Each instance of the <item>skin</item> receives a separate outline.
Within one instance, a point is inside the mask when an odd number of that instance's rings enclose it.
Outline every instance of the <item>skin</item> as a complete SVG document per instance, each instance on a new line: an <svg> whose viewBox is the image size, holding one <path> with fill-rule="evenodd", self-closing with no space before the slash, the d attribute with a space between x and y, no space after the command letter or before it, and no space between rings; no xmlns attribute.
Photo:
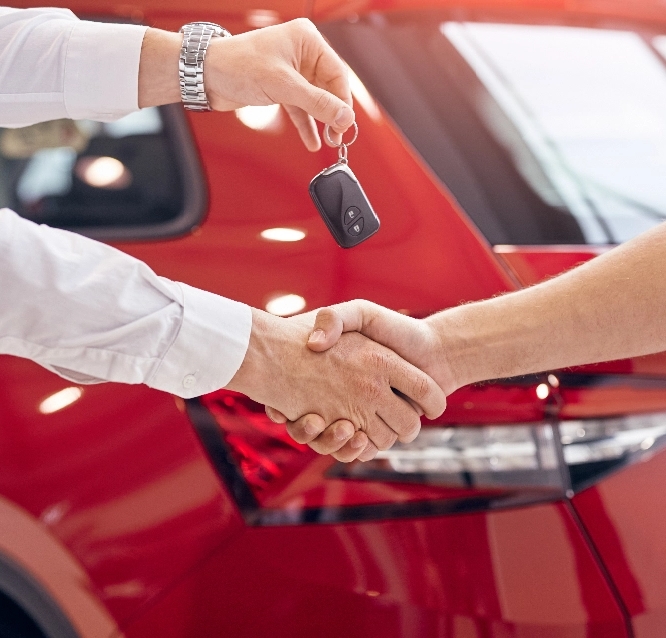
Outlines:
<svg viewBox="0 0 666 638"><path fill-rule="evenodd" d="M251 337L243 364L227 387L245 394L257 401L275 406L288 418L295 419L308 412L317 412L320 420L333 424L319 441L329 451L346 445L357 454L367 448L388 449L396 440L410 441L418 434L421 414L439 415L447 404L443 392L428 376L384 347L359 334L345 335L323 355L317 355L304 346L312 321L287 320L253 309ZM355 121L346 67L309 20L299 19L287 23L226 38L214 38L209 44L204 63L204 84L211 107L218 111L229 111L248 105L282 104L295 125L307 149L314 152L322 146L314 119L332 127L333 143ZM140 108L180 102L178 68L182 35L148 28L143 40L138 79L138 100ZM312 431L307 419L302 424L304 432Z"/></svg>
<svg viewBox="0 0 666 638"><path fill-rule="evenodd" d="M415 438L420 428L420 414L437 415L442 413L446 404L445 394L430 377L383 346L355 332L343 335L324 353L315 353L304 346L311 329L311 322L283 319L253 308L253 324L248 350L241 366L227 388L244 393L256 401L275 406L288 418L295 419L303 414L316 411L326 423L335 424L323 438L326 444L339 447L348 442L351 448L365 447L369 436L378 449L388 449L397 440L408 442ZM420 407L416 409L408 401L395 393L393 387ZM356 430L362 436L360 445L354 437ZM307 419L302 428L307 431Z"/></svg>
<svg viewBox="0 0 666 638"><path fill-rule="evenodd" d="M666 350L666 323L662 317L666 304L666 224L662 224L600 256L557 277L531 287L487 300L448 309L423 320L406 317L366 301L353 301L319 311L308 344L313 351L324 351L336 342L343 331L356 331L388 347L430 375L447 395L470 383L656 353ZM322 454L333 453L342 460L354 459L356 449L328 449L326 424L314 413L288 424L289 433L298 441L308 444ZM272 418L284 421L283 416L270 410ZM310 432L320 432L314 436L305 430L304 422L310 423ZM365 447L360 458L368 458Z"/></svg>
<svg viewBox="0 0 666 638"><path fill-rule="evenodd" d="M281 104L296 127L307 149L315 152L322 147L315 120L332 126L332 141L337 144L341 134L355 122L346 66L308 19L298 19L289 22L225 38L213 38L209 44L204 63L204 84L211 107L218 111L231 111L247 105ZM183 34L148 28L143 41L139 70L139 107L145 107L180 102L178 66Z"/></svg>

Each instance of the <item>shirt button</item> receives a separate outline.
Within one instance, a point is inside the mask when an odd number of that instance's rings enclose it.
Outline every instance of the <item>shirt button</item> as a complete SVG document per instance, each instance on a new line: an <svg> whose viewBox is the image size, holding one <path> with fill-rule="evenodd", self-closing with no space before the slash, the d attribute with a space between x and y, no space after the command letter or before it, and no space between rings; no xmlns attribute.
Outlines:
<svg viewBox="0 0 666 638"><path fill-rule="evenodd" d="M184 388L189 389L193 387L196 383L196 377L193 375L189 374L184 377L182 384Z"/></svg>

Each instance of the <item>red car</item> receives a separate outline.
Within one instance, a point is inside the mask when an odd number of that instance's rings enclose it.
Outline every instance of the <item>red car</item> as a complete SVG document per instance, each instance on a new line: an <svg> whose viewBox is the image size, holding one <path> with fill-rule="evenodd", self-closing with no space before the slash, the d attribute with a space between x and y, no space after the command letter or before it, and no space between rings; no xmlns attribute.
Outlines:
<svg viewBox="0 0 666 638"><path fill-rule="evenodd" d="M0 357L0 638L205 638L217 636L441 638L659 638L666 627L666 357L654 356L477 385L456 391L441 419L427 423L414 443L395 447L368 463L339 464L295 443L248 398L224 391L187 402L145 387L108 384L78 387L23 359ZM185 116L179 106L144 111L112 124L64 121L0 133L0 206L10 206L28 218L98 237L145 261L158 273L283 315L361 297L416 316L526 286L556 274L666 219L666 5L658 0L418 0L215 2L191 6L175 0L147 0L135 6L110 0L69 2L81 17L134 20L174 30L195 18L219 22L233 33L305 15L311 17L350 65L360 134L348 157L382 222L381 231L356 249L342 250L334 243L307 194L309 180L337 158L333 148L309 155L281 110L265 106L232 113Z"/></svg>

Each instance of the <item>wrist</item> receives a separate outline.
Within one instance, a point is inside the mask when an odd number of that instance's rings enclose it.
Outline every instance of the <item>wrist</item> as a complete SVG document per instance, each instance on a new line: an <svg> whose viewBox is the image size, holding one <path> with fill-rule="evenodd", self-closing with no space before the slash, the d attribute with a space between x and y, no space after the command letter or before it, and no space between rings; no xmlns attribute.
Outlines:
<svg viewBox="0 0 666 638"><path fill-rule="evenodd" d="M432 358L433 362L431 369L427 371L443 390L447 396L459 388L469 383L468 376L465 366L466 361L464 343L454 322L450 316L452 310L448 310L422 320L427 337L427 341L432 344L430 349L433 354Z"/></svg>
<svg viewBox="0 0 666 638"><path fill-rule="evenodd" d="M139 69L138 88L138 106L142 108L180 102L181 98L180 93L178 67L182 38L181 34L150 28L145 33L142 45Z"/></svg>
<svg viewBox="0 0 666 638"><path fill-rule="evenodd" d="M311 354L304 345L311 328L306 324L290 321L252 307L252 325L248 347L242 364L226 388L243 393L259 403L270 405L294 418L291 408L292 399L297 387L303 383L300 367L302 357Z"/></svg>
<svg viewBox="0 0 666 638"><path fill-rule="evenodd" d="M265 376L269 369L268 363L271 358L272 349L270 336L272 332L271 327L271 315L252 307L252 323L250 337L246 353L242 363L234 376L225 388L242 393L259 400L257 395L261 393L261 388L266 386L267 380Z"/></svg>

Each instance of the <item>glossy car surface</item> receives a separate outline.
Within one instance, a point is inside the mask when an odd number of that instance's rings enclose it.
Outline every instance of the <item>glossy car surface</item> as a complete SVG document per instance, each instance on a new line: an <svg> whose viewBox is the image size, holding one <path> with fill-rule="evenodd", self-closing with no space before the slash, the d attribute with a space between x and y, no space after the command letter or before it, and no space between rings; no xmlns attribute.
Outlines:
<svg viewBox="0 0 666 638"><path fill-rule="evenodd" d="M88 385L64 408L45 414L44 400L73 385L23 359L0 357L0 612L9 620L5 635L54 636L111 637L293 636L424 637L658 637L666 627L665 457L666 358L655 356L468 387L452 395L447 413L423 428L448 456L434 470L406 454L363 466L342 467L290 442L283 429L265 420L258 405L225 391L188 403L142 386ZM503 0L335 3L277 0L258 3L147 1L135 5L77 0L67 5L80 15L129 19L173 30L196 18L219 22L233 33L304 15L317 22L363 81L354 83L360 136L349 152L350 163L383 222L379 234L348 252L336 247L306 193L310 178L337 159L334 149L308 154L282 112L273 113L263 128L253 128L234 113L188 116L187 122L205 177L208 205L199 227L175 237L115 243L119 248L147 262L159 274L261 307L288 294L304 298L307 309L361 297L416 316L532 284L582 262L609 247L595 242L496 243L488 240L454 191L404 119L401 103L383 92L387 60L364 58L364 47L352 46L359 29L422 28L455 22L564 26L666 34L666 8L659 2ZM296 242L265 241L259 233L276 226L302 230L306 238ZM511 165L498 150L497 169ZM437 140L426 118L418 123ZM18 604L37 625L19 616ZM482 467L471 463L475 449Z"/></svg>

